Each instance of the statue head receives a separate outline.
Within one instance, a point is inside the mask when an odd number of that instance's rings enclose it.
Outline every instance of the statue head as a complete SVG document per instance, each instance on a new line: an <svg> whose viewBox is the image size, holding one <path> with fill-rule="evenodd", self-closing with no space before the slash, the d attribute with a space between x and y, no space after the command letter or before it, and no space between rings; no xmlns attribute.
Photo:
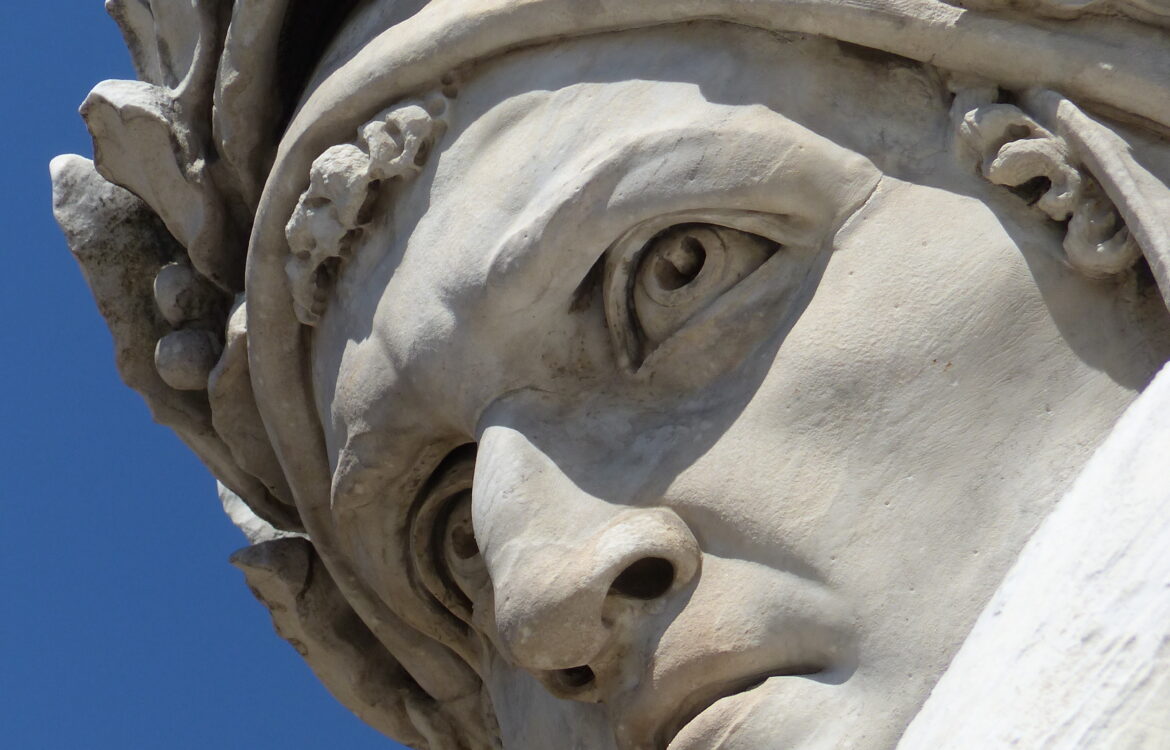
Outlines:
<svg viewBox="0 0 1170 750"><path fill-rule="evenodd" d="M1169 273L1166 13L1155 6L1110 6L1110 19L1054 4L1024 15L990 7L655 1L586 9L569 0L478 2L473 10L424 2L260 3L238 1L231 12L153 2L115 4L144 81L101 83L82 108L95 137L96 167L69 157L54 163L57 211L120 343L122 372L218 475L226 505L257 543L235 556L278 626L339 698L376 727L414 746L663 748L894 745L1024 543L1120 413L1170 356Z"/></svg>

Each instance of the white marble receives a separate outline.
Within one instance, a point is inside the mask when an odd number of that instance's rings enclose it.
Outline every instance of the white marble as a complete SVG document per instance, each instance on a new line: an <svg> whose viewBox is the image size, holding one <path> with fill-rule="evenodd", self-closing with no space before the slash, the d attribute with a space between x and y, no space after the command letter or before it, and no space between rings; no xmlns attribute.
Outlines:
<svg viewBox="0 0 1170 750"><path fill-rule="evenodd" d="M731 0L580 4L579 0L233 2L231 14L176 0L113 0L142 81L100 83L81 108L95 139L95 162L64 156L54 162L54 208L114 334L123 376L210 466L226 510L254 543L233 558L285 637L337 698L377 729L419 748L694 750L701 748L1160 747L1167 743L1164 566L1156 562L1169 515L1156 457L1165 451L1164 378L1146 387L1170 357L1170 8L1159 2L1038 3Z"/></svg>
<svg viewBox="0 0 1170 750"><path fill-rule="evenodd" d="M943 747L1160 748L1170 743L1170 560L1165 552L1170 546L1170 485L1166 480L1166 458L1170 453L1170 369L1164 369L1124 416L1087 465L1071 490L1034 534L899 745L900 750Z"/></svg>

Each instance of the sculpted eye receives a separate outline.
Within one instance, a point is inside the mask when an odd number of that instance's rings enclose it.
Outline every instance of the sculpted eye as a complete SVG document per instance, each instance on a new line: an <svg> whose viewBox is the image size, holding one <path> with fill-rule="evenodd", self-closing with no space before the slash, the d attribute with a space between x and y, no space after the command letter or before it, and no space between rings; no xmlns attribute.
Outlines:
<svg viewBox="0 0 1170 750"><path fill-rule="evenodd" d="M438 553L442 556L441 564L453 584L472 602L478 595L486 581L486 570L474 534L471 511L471 491L467 488L449 501L449 509L442 525L435 530L439 538Z"/></svg>
<svg viewBox="0 0 1170 750"><path fill-rule="evenodd" d="M651 349L671 335L696 312L758 268L779 248L777 244L763 237L742 231L708 224L686 224L669 227L651 239L641 253L631 290L633 321L640 330L645 348Z"/></svg>
<svg viewBox="0 0 1170 750"><path fill-rule="evenodd" d="M440 464L425 487L411 522L411 546L415 579L447 610L466 623L471 624L475 601L490 587L490 580L476 541L472 521L471 483L474 470L475 445L468 445L454 451Z"/></svg>
<svg viewBox="0 0 1170 750"><path fill-rule="evenodd" d="M768 236L780 233L782 218L744 213L729 218L745 228L698 221L676 221L664 227L662 221L636 228L614 244L607 255L605 288L607 317L620 359L630 370L637 370L645 358L719 298L765 264L782 246Z"/></svg>

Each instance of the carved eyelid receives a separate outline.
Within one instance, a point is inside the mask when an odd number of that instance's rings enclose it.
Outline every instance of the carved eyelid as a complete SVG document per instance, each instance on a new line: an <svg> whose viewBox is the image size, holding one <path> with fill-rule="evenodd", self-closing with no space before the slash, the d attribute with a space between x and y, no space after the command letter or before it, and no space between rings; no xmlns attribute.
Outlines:
<svg viewBox="0 0 1170 750"><path fill-rule="evenodd" d="M603 281L605 312L616 356L622 369L628 372L636 371L644 357L643 346L634 327L627 323L634 318L628 286L634 279L645 247L654 237L673 226L691 224L711 225L759 236L780 246L820 244L823 228L800 216L753 211L707 210L689 210L665 214L639 224L626 232L606 250Z"/></svg>
<svg viewBox="0 0 1170 750"><path fill-rule="evenodd" d="M417 586L429 593L439 607L468 625L471 621L471 604L451 578L444 561L441 534L445 526L447 517L463 494L470 491L474 469L474 443L453 450L435 470L419 496L409 522L410 534L411 572Z"/></svg>

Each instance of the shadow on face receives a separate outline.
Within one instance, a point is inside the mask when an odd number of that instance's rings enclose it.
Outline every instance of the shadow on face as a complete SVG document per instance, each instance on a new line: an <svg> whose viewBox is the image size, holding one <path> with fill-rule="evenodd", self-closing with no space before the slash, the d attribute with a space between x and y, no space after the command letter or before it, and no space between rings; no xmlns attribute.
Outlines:
<svg viewBox="0 0 1170 750"><path fill-rule="evenodd" d="M897 60L876 60L823 40L779 37L728 25L706 24L601 36L518 52L465 73L438 158L363 238L314 341L314 378L330 448L345 473L334 487L367 487L361 501L338 491L335 511L369 581L421 628L444 601L479 647L479 664L510 747L536 747L570 726L590 748L602 737L622 747L699 747L893 745L1026 538L1115 419L1168 354L1164 316L1139 276L1108 283L1082 280L1059 261L1059 232L958 166L950 154L946 98L934 74ZM442 454L477 440L474 479L435 500L452 506L424 514L406 510ZM424 515L436 526L418 531L408 525ZM430 540L420 561L410 539ZM556 699L535 697L533 677Z"/></svg>

